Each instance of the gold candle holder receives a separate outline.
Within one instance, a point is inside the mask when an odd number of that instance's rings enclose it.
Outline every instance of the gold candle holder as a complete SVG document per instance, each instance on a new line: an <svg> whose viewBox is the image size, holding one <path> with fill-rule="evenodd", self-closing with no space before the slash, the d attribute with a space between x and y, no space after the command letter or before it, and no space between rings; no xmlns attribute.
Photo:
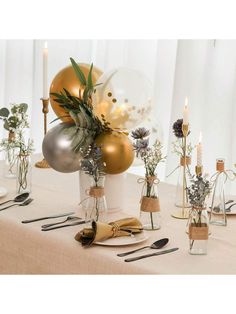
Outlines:
<svg viewBox="0 0 236 314"><path fill-rule="evenodd" d="M183 161L184 159L183 166L183 180L182 199L182 206L181 210L175 211L176 212L172 213L172 217L180 219L188 219L189 217L189 210L190 209L186 208L186 190L187 186L186 181L186 175L187 157L187 138L189 131L189 124L182 124L183 140Z"/></svg>
<svg viewBox="0 0 236 314"><path fill-rule="evenodd" d="M196 176L202 176L203 172L203 167L201 166L195 166L195 172Z"/></svg>
<svg viewBox="0 0 236 314"><path fill-rule="evenodd" d="M44 115L44 136L46 135L47 131L47 115L49 111L48 106L49 108L49 99L50 98L46 99L41 98L41 99L43 106L42 111ZM50 168L50 167L45 159L43 158L44 159L35 163L35 167L40 168Z"/></svg>

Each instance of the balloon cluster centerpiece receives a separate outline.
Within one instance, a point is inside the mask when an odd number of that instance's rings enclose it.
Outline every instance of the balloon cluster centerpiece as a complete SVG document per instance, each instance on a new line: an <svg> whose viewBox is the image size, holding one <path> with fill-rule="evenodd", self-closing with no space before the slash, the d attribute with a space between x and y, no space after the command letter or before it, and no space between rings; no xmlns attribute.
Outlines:
<svg viewBox="0 0 236 314"><path fill-rule="evenodd" d="M63 71L68 75L68 71L72 73L70 68L61 71L54 79L51 85L50 94L50 101L55 112L58 116L56 120L61 119L64 121L48 131L43 142L43 153L45 158L50 166L57 171L66 173L78 171L81 167L81 161L83 158L83 153L90 145L94 143L101 148L103 161L105 164L105 172L108 174L116 174L121 173L128 169L132 163L134 158L134 154L131 141L129 139L126 132L122 129L115 129L107 119L105 114L98 115L95 108L94 97L101 83L96 83L97 77L101 74L95 67L95 75L93 69L93 63L88 69L88 65L81 65L76 63L74 59L70 58L74 75L78 81L78 85L69 86L67 81L63 79ZM63 86L64 83L70 90Z"/></svg>

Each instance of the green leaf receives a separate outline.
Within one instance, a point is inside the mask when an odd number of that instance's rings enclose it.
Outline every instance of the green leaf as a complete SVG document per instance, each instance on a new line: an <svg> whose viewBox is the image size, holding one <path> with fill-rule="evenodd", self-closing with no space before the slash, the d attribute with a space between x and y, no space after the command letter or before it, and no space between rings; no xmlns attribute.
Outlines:
<svg viewBox="0 0 236 314"><path fill-rule="evenodd" d="M26 113L28 108L28 104L24 103L21 103L20 106L20 111L24 113Z"/></svg>
<svg viewBox="0 0 236 314"><path fill-rule="evenodd" d="M88 90L93 90L92 74L93 66L93 62L90 67L90 68L87 81L87 86Z"/></svg>
<svg viewBox="0 0 236 314"><path fill-rule="evenodd" d="M62 118L69 117L71 116L69 115L62 115L64 116L60 116L51 121L50 124Z"/></svg>
<svg viewBox="0 0 236 314"><path fill-rule="evenodd" d="M9 116L10 112L7 108L1 108L0 111L0 116L3 117L7 118Z"/></svg>
<svg viewBox="0 0 236 314"><path fill-rule="evenodd" d="M72 57L71 59L70 57L70 60L76 75L78 78L80 82L83 86L86 86L87 82L86 83L86 79L82 71L79 66Z"/></svg>
<svg viewBox="0 0 236 314"><path fill-rule="evenodd" d="M7 130L9 130L9 125L7 120L5 120L4 123L3 127Z"/></svg>

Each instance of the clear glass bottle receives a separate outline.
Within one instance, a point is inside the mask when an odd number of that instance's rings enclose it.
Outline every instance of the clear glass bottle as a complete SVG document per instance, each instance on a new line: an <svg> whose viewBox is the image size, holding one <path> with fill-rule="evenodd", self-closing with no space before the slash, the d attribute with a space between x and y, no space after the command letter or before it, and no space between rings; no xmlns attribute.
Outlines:
<svg viewBox="0 0 236 314"><path fill-rule="evenodd" d="M25 192L31 192L32 169L31 160L31 156L26 154L19 154L17 158L17 185L16 190L17 188L17 194L19 194Z"/></svg>
<svg viewBox="0 0 236 314"><path fill-rule="evenodd" d="M16 178L17 167L16 164L18 153L18 148L16 147L15 138L15 132L11 131L9 131L8 138L6 141L7 145L5 151L5 159L4 172L4 176L7 178Z"/></svg>
<svg viewBox="0 0 236 314"><path fill-rule="evenodd" d="M207 253L207 247L209 231L209 223L208 214L206 208L197 208L193 207L190 212L189 225L189 230L188 234L189 238L189 253L195 255L206 255Z"/></svg>
<svg viewBox="0 0 236 314"><path fill-rule="evenodd" d="M7 178L16 178L17 166L17 147L16 149L13 145L12 147L8 146L10 147L5 151L5 161L4 172L4 176Z"/></svg>
<svg viewBox="0 0 236 314"><path fill-rule="evenodd" d="M225 226L227 225L226 209L225 202L225 185L227 177L225 173L224 160L222 159L217 159L216 162L216 169L217 171L215 175L215 178L213 190L211 205L210 218L210 224Z"/></svg>
<svg viewBox="0 0 236 314"><path fill-rule="evenodd" d="M144 230L157 230L161 228L161 223L160 206L159 201L158 186L159 180L155 177L157 176L154 176L150 177L146 177L145 180L142 192L141 202L140 209L140 220L143 226Z"/></svg>
<svg viewBox="0 0 236 314"><path fill-rule="evenodd" d="M90 187L88 191L88 198L83 202L82 203L82 207L84 211L85 220L86 222L90 222L92 220L106 222L107 220L107 206L105 194L104 190L105 176L100 176L96 181L93 176L89 176L90 183Z"/></svg>
<svg viewBox="0 0 236 314"><path fill-rule="evenodd" d="M180 159L179 172L178 176L178 180L177 184L176 189L175 206L177 207L184 208L182 207L188 208L192 207L191 206L188 201L187 189L186 191L185 189L185 198L184 207L183 204L183 183L185 187L185 188L189 186L189 174L190 172L189 167L191 164L191 158L190 156L186 156L186 165L185 170L184 172L184 167L185 161L183 155Z"/></svg>

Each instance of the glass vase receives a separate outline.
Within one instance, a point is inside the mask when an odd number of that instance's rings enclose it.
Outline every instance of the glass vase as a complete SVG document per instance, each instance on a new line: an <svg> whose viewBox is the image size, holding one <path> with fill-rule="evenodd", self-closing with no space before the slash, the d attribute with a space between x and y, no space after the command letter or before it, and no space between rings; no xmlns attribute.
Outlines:
<svg viewBox="0 0 236 314"><path fill-rule="evenodd" d="M212 200L211 204L210 219L210 224L225 226L227 225L226 207L225 204L225 185L227 177L224 171L225 171L224 166L224 160L222 159L217 159L216 164L216 169L217 171L215 175L215 179L214 183Z"/></svg>
<svg viewBox="0 0 236 314"><path fill-rule="evenodd" d="M20 194L24 192L31 192L31 188L32 170L31 159L30 155L20 154L17 158L17 185L16 190L17 188L17 194Z"/></svg>
<svg viewBox="0 0 236 314"><path fill-rule="evenodd" d="M5 152L5 159L4 172L4 176L7 178L16 178L17 166L17 160L18 150L14 145L13 143L9 143L9 145Z"/></svg>
<svg viewBox="0 0 236 314"><path fill-rule="evenodd" d="M107 220L107 206L105 194L104 189L105 180L105 176L100 176L100 177L96 179L92 176L89 176L90 186L89 190L86 192L88 192L88 196L82 204L82 206L84 211L85 221L88 222L93 221L91 220L106 222Z"/></svg>
<svg viewBox="0 0 236 314"><path fill-rule="evenodd" d="M189 185L189 175L190 171L189 167L191 164L191 157L187 156L185 161L183 155L180 159L179 172L178 176L178 180L177 184L176 189L175 206L181 208L190 208L191 206L188 201L188 197L186 187L190 186ZM185 193L184 197L185 197L183 201L183 193ZM183 190L183 185L186 188L184 189Z"/></svg>
<svg viewBox="0 0 236 314"><path fill-rule="evenodd" d="M209 231L209 222L208 215L207 211L205 207L193 207L190 212L189 225L189 230L188 234L189 238L189 253L195 255L206 255L207 253L207 247Z"/></svg>
<svg viewBox="0 0 236 314"><path fill-rule="evenodd" d="M140 210L140 220L143 226L144 231L145 230L156 230L161 228L161 223L160 206L159 201L158 186L159 180L155 177L157 176L154 176L150 177L146 177L144 183L143 189L142 192Z"/></svg>

